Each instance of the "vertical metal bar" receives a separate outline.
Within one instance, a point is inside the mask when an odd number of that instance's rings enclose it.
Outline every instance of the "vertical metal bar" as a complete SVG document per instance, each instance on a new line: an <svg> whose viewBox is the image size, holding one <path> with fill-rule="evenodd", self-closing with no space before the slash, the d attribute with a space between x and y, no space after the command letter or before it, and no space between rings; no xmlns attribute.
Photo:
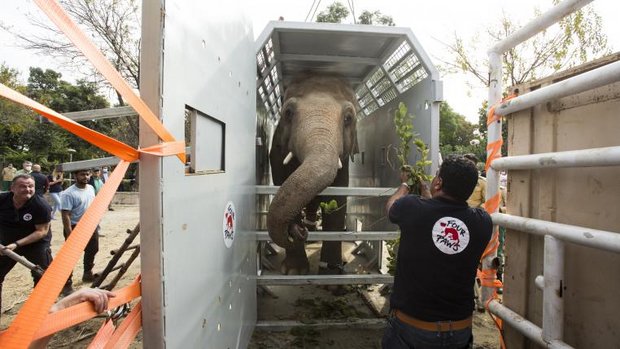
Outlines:
<svg viewBox="0 0 620 349"><path fill-rule="evenodd" d="M553 340L561 340L563 336L564 311L563 302L564 256L564 242L550 235L546 235L544 245L544 275L543 298L543 321L542 332L543 340L550 342Z"/></svg>
<svg viewBox="0 0 620 349"><path fill-rule="evenodd" d="M490 74L490 82L488 99L489 109L501 101L502 93L502 70L501 53L493 52L489 52ZM487 183L486 200L488 200L497 194L499 190L499 180L498 171L489 166L487 173ZM500 140L502 136L502 123L501 118L488 126L488 144ZM491 269L493 260L496 256L496 250L482 259L482 270ZM483 285L481 292L481 297L485 305L493 295L494 289ZM494 224L493 231L493 238L499 233L498 226ZM487 158L491 157L491 152L487 147Z"/></svg>

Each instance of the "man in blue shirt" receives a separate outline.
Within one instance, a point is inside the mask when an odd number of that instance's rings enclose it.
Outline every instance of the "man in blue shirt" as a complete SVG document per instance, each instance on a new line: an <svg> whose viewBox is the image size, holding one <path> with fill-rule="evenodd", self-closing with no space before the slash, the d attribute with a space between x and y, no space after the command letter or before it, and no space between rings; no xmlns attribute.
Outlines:
<svg viewBox="0 0 620 349"><path fill-rule="evenodd" d="M62 193L61 198L61 206L64 236L66 240L95 198L95 190L89 183L91 175L90 170L78 170L73 172L75 177L76 182ZM92 270L94 266L94 262L95 256L98 251L98 232L99 228L97 227L91 238L85 248L84 253L84 273L82 279L83 282L90 282L94 281Z"/></svg>

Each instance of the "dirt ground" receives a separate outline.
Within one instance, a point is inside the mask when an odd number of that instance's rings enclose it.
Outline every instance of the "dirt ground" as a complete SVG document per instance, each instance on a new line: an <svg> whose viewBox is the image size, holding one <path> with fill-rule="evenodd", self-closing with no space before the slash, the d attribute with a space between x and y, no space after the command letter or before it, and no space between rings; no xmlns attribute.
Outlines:
<svg viewBox="0 0 620 349"><path fill-rule="evenodd" d="M331 328L287 330L279 332L271 332L255 331L249 346L253 349L288 348L380 348L380 342L383 331L381 316L386 313L385 297L380 294L380 286L346 286L344 294L336 296L324 286L270 286L267 293L262 289L258 290L258 321L279 320L295 320L307 323L316 323L320 318L338 322L346 322L355 319L379 319L377 325L360 328ZM139 210L138 206L115 206L115 210L107 212L101 223L100 250L96 257L95 271L101 271L112 257L110 251L121 246L127 236L126 229L133 229L138 222ZM32 290L32 281L29 270L18 264L5 279L3 293L2 316L0 320L0 329L6 329L19 311ZM50 343L49 348L86 348L104 320L103 318L95 318L91 320L56 334ZM498 333L488 314L475 313L474 318L475 348L484 349L499 348ZM54 256L64 243L60 214L52 223L53 238L52 249ZM117 288L128 285L139 272L139 257L118 283ZM81 280L83 270L81 257L74 270L73 280L75 289L85 286ZM309 244L308 249L312 267L311 272L316 272L316 265L319 248L319 244ZM360 270L352 258L346 268L349 273ZM140 332L130 348L142 348L142 336ZM280 253L273 262L277 262L282 257Z"/></svg>

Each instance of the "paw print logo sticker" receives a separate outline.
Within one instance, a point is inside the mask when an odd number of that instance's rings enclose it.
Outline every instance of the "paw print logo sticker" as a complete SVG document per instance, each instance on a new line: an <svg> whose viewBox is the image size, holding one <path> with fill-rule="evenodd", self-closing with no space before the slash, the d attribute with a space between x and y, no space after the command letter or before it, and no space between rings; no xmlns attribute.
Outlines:
<svg viewBox="0 0 620 349"><path fill-rule="evenodd" d="M225 209L224 213L223 224L223 232L224 242L227 248L231 247L234 241L236 225L236 213L234 204L232 202L228 202Z"/></svg>
<svg viewBox="0 0 620 349"><path fill-rule="evenodd" d="M451 217L443 217L434 224L432 231L432 238L435 245L440 251L446 254L456 254L462 252L468 245L470 238L470 234L467 227L464 222L463 222L457 218Z"/></svg>
<svg viewBox="0 0 620 349"><path fill-rule="evenodd" d="M32 215L30 213L26 213L25 215L24 213L23 220L26 221L30 221L32 219Z"/></svg>

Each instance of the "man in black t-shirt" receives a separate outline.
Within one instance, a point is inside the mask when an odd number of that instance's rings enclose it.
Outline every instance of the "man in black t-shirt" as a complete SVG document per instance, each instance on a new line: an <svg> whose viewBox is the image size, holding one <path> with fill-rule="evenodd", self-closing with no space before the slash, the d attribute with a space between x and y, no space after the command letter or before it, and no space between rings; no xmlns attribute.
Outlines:
<svg viewBox="0 0 620 349"><path fill-rule="evenodd" d="M51 210L49 205L42 196L35 195L35 182L32 176L28 174L20 174L13 179L9 192L0 194L0 242L5 248L23 256L31 262L45 270L51 264L52 258L50 246L51 236ZM2 286L5 277L16 264L14 260L2 254L0 249L0 306ZM31 272L35 286L41 277L36 272Z"/></svg>
<svg viewBox="0 0 620 349"><path fill-rule="evenodd" d="M393 291L390 299L391 313L382 343L383 348L466 348L472 341L473 284L480 258L491 237L492 223L490 216L482 209L469 207L466 201L477 184L478 174L475 164L461 156L449 156L442 164L429 189L426 183L420 184L422 196L410 195L408 185L404 182L386 204L386 210L390 220L400 227L401 233ZM401 176L404 181L407 176Z"/></svg>

